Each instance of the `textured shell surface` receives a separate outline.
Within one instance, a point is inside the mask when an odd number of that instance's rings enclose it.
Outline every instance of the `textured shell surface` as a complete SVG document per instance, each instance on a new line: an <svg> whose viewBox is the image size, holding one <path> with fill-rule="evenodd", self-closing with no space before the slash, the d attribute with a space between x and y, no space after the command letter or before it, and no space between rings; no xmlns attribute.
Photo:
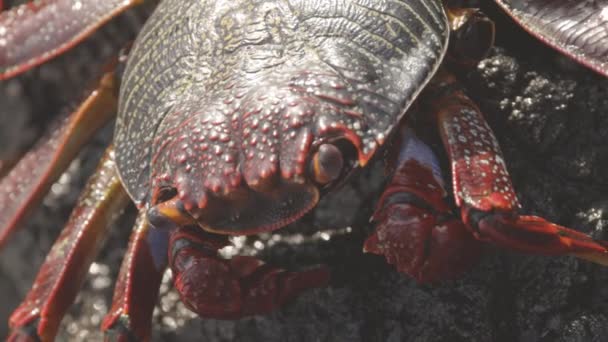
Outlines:
<svg viewBox="0 0 608 342"><path fill-rule="evenodd" d="M345 138L357 148L359 166L363 166L387 137L440 64L447 46L448 30L444 10L440 0L286 0L282 1L244 0L163 0L149 19L132 48L122 81L115 139L118 169L127 190L138 205L147 206L155 189L172 186L184 197L195 193L194 203L202 204L205 191L225 196L244 186L254 188L270 177L280 177L283 182L305 183L308 156L320 143Z"/></svg>
<svg viewBox="0 0 608 342"><path fill-rule="evenodd" d="M534 1L516 0L496 0L522 27L546 43L579 62L587 66L603 75L608 76L608 0L589 0L567 1L539 0Z"/></svg>

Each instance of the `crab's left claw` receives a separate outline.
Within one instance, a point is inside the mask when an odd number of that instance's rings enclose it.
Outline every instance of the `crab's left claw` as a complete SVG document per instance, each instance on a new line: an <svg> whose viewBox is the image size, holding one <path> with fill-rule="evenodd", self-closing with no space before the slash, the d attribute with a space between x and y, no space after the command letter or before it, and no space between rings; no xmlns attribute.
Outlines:
<svg viewBox="0 0 608 342"><path fill-rule="evenodd" d="M303 271L292 272L269 265L251 256L236 256L231 259L223 259L216 251L230 244L223 236L212 236L197 228L185 227L172 230L169 248L169 264L173 272L175 286L184 304L190 309L202 317L225 319L234 319L257 314L265 314L281 306L306 290L327 285L329 280L329 272L327 268L321 267Z"/></svg>

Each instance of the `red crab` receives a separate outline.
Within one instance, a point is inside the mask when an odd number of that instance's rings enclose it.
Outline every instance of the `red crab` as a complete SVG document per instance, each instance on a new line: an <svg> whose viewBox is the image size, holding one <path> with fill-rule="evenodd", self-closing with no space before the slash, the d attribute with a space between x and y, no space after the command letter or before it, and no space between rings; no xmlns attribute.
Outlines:
<svg viewBox="0 0 608 342"><path fill-rule="evenodd" d="M328 275L325 269L294 273L278 269L250 257L218 258L217 250L227 245L226 235L250 234L277 229L301 217L316 204L320 196L342 183L348 175L364 166L390 137L397 152L392 153L395 170L374 216L378 228L365 244L366 250L383 255L401 271L427 282L457 275L478 257L478 239L521 251L552 255L569 254L606 263L606 244L536 217L517 215L518 206L497 142L476 106L465 95L453 75L444 68L437 72L446 50L448 26L442 4L438 1L384 2L335 9L309 6L313 2L260 2L250 8L236 1L197 4L166 0L161 3L133 47L124 72L108 71L85 102L64 120L0 182L0 241L9 235L65 167L85 140L118 111L115 140L90 182L62 235L51 251L28 297L11 318L14 339L52 339L63 314L70 304L113 216L131 198L141 211L118 281L112 309L102 327L118 335L149 339L149 319L162 272L167 265L173 270L176 286L186 305L203 317L234 318L272 310L305 289L326 284ZM9 10L0 19L0 78L8 78L66 50L107 20L141 1L81 1L53 0ZM596 43L606 19L592 7L562 6L555 13L541 0L514 8L507 2L501 2L527 29L605 75L606 44ZM432 150L401 120L406 109L428 82L419 104L438 125L452 165L452 188L446 185ZM450 52L457 61L478 45L470 45L470 31L492 38L488 25L474 10L447 10L455 33ZM578 14L577 10L592 17L583 32L552 26L553 13ZM458 211L445 198L451 189ZM359 24L339 26L342 17Z"/></svg>

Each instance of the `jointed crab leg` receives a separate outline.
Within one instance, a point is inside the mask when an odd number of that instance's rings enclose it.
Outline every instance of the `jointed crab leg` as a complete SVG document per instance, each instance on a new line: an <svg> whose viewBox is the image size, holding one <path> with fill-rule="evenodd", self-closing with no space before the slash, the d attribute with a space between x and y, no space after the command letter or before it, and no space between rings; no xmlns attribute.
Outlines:
<svg viewBox="0 0 608 342"><path fill-rule="evenodd" d="M34 148L25 155L0 183L0 247L26 215L29 209L37 205L42 199L45 193L66 168L84 144L92 137L95 132L112 118L116 114L117 92L117 86L113 72L108 72L102 78L98 86L75 111L58 119L44 137L38 142Z"/></svg>
<svg viewBox="0 0 608 342"><path fill-rule="evenodd" d="M520 251L548 255L557 255L570 254L604 264L608 264L607 245L595 241L585 234L557 225L535 216L519 216L516 211L519 205L498 144L494 135L479 110L458 86L454 77L446 72L440 72L429 90L435 93L431 107L451 162L453 190L456 203L461 209L463 222L477 238Z"/></svg>
<svg viewBox="0 0 608 342"><path fill-rule="evenodd" d="M18 340L22 338L33 337L42 341L52 341L57 332L60 321L74 299L83 282L90 265L102 244L112 222L119 212L130 202L117 175L113 158L113 149L109 147L95 174L89 181L66 226L52 248L40 270L32 288L22 303L11 316L10 323L13 334L8 338Z"/></svg>
<svg viewBox="0 0 608 342"><path fill-rule="evenodd" d="M150 341L152 313L157 300L158 293L163 273L167 265L167 252L168 232L154 229L151 230L146 218L145 211L141 211L130 239L129 246L123 260L119 276L116 284L112 308L103 321L102 328L111 339L119 341L126 340Z"/></svg>
<svg viewBox="0 0 608 342"><path fill-rule="evenodd" d="M143 3L144 0L83 0L79 1L67 0L42 0L31 2L0 13L0 80L6 79L27 70L52 58L64 52L90 35L99 27L117 15L134 6Z"/></svg>

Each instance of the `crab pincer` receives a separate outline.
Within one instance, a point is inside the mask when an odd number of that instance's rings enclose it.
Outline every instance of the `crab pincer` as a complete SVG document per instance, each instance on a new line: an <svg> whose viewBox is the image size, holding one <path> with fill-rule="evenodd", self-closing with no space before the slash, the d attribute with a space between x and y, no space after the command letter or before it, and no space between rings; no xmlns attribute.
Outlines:
<svg viewBox="0 0 608 342"><path fill-rule="evenodd" d="M396 171L381 198L373 218L377 223L376 232L366 240L365 251L383 255L402 272L409 274L422 282L430 282L452 277L467 269L473 263L480 251L478 241L488 242L506 248L523 252L544 255L571 255L605 265L608 264L608 244L602 241L596 241L586 234L552 223L541 217L521 215L517 212L519 205L498 142L477 106L466 96L453 75L441 70L427 90L425 107L431 114L436 123L450 162L452 178L451 187L456 208L451 207L447 198L448 191L439 168L439 163L433 151L408 128L403 128Z"/></svg>
<svg viewBox="0 0 608 342"><path fill-rule="evenodd" d="M231 245L228 236L215 234L203 231L198 227L195 219L186 211L182 202L177 197L159 204L148 211L148 218L158 231L163 231L169 234L168 251L168 264L173 272L175 286L184 304L190 309L202 317L226 319L235 319L251 315L268 313L281 306L307 289L326 286L329 281L329 269L323 266L308 270L291 272L265 263L253 256L234 256L228 259L223 257L219 252L223 248Z"/></svg>
<svg viewBox="0 0 608 342"><path fill-rule="evenodd" d="M322 267L300 272L292 272L269 265L252 256L236 256L230 259L223 259L218 254L218 250L230 244L226 237L202 233L194 229L179 228L171 232L170 247L170 265L174 275L174 282L183 302L188 308L202 317L226 319L234 319L257 314L266 314L281 306L307 289L327 286L329 279L329 272L326 267Z"/></svg>
<svg viewBox="0 0 608 342"><path fill-rule="evenodd" d="M481 243L473 238L460 219L453 213L445 198L446 193L440 180L427 164L412 158L400 162L388 185L378 202L372 220L375 225L375 232L365 241L364 251L385 256L387 262L394 265L398 271L407 274L424 283L430 283L458 276L478 260L481 250ZM410 129L403 131L407 136L404 141L405 150L426 148ZM428 151L424 151L425 155L435 157ZM403 156L409 156L408 152Z"/></svg>

